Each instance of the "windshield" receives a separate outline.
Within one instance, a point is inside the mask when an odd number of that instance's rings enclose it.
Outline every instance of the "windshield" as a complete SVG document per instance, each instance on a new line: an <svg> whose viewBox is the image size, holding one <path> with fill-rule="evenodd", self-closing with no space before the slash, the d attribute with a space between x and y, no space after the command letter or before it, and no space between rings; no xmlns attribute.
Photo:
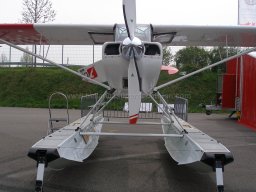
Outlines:
<svg viewBox="0 0 256 192"><path fill-rule="evenodd" d="M148 25L137 25L135 32L135 36L138 38L142 41L149 42L151 42L151 33L150 26ZM118 25L116 26L115 37L115 41L123 41L127 36L128 38L127 30L125 26L126 25Z"/></svg>

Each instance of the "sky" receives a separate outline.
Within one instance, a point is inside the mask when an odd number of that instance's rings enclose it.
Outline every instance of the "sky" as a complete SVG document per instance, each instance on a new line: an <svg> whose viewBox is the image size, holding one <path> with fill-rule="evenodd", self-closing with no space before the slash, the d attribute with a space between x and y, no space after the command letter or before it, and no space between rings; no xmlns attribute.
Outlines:
<svg viewBox="0 0 256 192"><path fill-rule="evenodd" d="M137 23L167 24L196 25L236 25L238 16L238 0L156 0L137 0ZM106 24L123 23L122 6L122 0L75 0L67 1L61 0L52 0L53 6L57 14L54 23L81 24ZM22 4L22 0L0 0L0 23L16 23L21 20Z"/></svg>

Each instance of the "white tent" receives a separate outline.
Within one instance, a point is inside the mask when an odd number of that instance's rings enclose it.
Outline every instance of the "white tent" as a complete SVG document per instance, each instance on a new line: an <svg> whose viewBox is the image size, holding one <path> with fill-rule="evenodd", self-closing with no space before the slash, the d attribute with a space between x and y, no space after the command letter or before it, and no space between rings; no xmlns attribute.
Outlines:
<svg viewBox="0 0 256 192"><path fill-rule="evenodd" d="M238 24L241 25L256 26L256 0L239 0L239 13Z"/></svg>
<svg viewBox="0 0 256 192"><path fill-rule="evenodd" d="M163 110L163 104L159 104L157 108L158 112L159 113L163 113L162 108ZM174 104L168 104L169 109L170 108L174 108Z"/></svg>
<svg viewBox="0 0 256 192"><path fill-rule="evenodd" d="M151 112L152 110L152 103L141 103L140 110L140 112ZM125 102L125 104L123 110L127 112L129 111L128 102Z"/></svg>

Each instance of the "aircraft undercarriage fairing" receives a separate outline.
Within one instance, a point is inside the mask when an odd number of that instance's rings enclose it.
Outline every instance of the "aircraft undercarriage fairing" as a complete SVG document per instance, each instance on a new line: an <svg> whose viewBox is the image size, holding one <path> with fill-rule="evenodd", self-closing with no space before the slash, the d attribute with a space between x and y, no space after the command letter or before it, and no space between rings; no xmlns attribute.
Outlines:
<svg viewBox="0 0 256 192"><path fill-rule="evenodd" d="M223 187L223 177L224 165L225 165L233 161L233 157L230 151L225 146L176 116L173 111L173 109L168 106L159 93L156 93L161 97L161 101L163 104L163 111L164 111L161 122L157 124L162 126L163 134L139 133L107 133L101 132L102 125L107 124L114 124L119 122L105 122L101 114L102 110L112 101L115 96L114 94L111 99L102 106L102 102L106 96L106 92L102 96L86 116L45 137L32 146L27 155L37 161L37 173L36 188L42 189L43 183L44 168L50 163L50 166L57 168L65 163L69 161L82 162L87 159L95 149L101 135L109 136L156 137L163 137L165 142L165 147L173 159L179 164L187 164L201 161L212 167L216 174L216 181L220 192ZM156 125L156 122L140 122L140 124L148 125L152 124ZM154 99L153 102L157 102Z"/></svg>

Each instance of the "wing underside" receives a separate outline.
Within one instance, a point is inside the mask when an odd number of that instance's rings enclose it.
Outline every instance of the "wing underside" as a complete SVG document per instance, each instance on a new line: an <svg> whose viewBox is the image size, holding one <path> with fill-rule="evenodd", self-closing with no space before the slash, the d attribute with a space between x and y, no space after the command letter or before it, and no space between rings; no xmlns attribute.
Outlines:
<svg viewBox="0 0 256 192"><path fill-rule="evenodd" d="M0 38L9 42L16 44L40 44L63 45L85 45L102 44L105 42L114 41L114 30L113 32L114 25L79 25L69 24L65 25L61 24L0 24ZM153 25L153 33L155 40L161 42L161 38L166 38L169 34L170 40L164 43L170 46L226 46L249 47L256 47L256 27L246 26L205 26L183 25Z"/></svg>
<svg viewBox="0 0 256 192"><path fill-rule="evenodd" d="M85 45L102 44L105 42L114 40L113 29L114 25L75 25L45 24L0 24L0 38L9 42L16 44L24 45L29 44L40 44L63 45Z"/></svg>
<svg viewBox="0 0 256 192"><path fill-rule="evenodd" d="M169 38L171 41L166 43L169 45L172 46L218 46L251 47L256 47L256 27L246 26L204 26L182 25L153 25L154 36L160 38L168 35L168 34L173 36Z"/></svg>

